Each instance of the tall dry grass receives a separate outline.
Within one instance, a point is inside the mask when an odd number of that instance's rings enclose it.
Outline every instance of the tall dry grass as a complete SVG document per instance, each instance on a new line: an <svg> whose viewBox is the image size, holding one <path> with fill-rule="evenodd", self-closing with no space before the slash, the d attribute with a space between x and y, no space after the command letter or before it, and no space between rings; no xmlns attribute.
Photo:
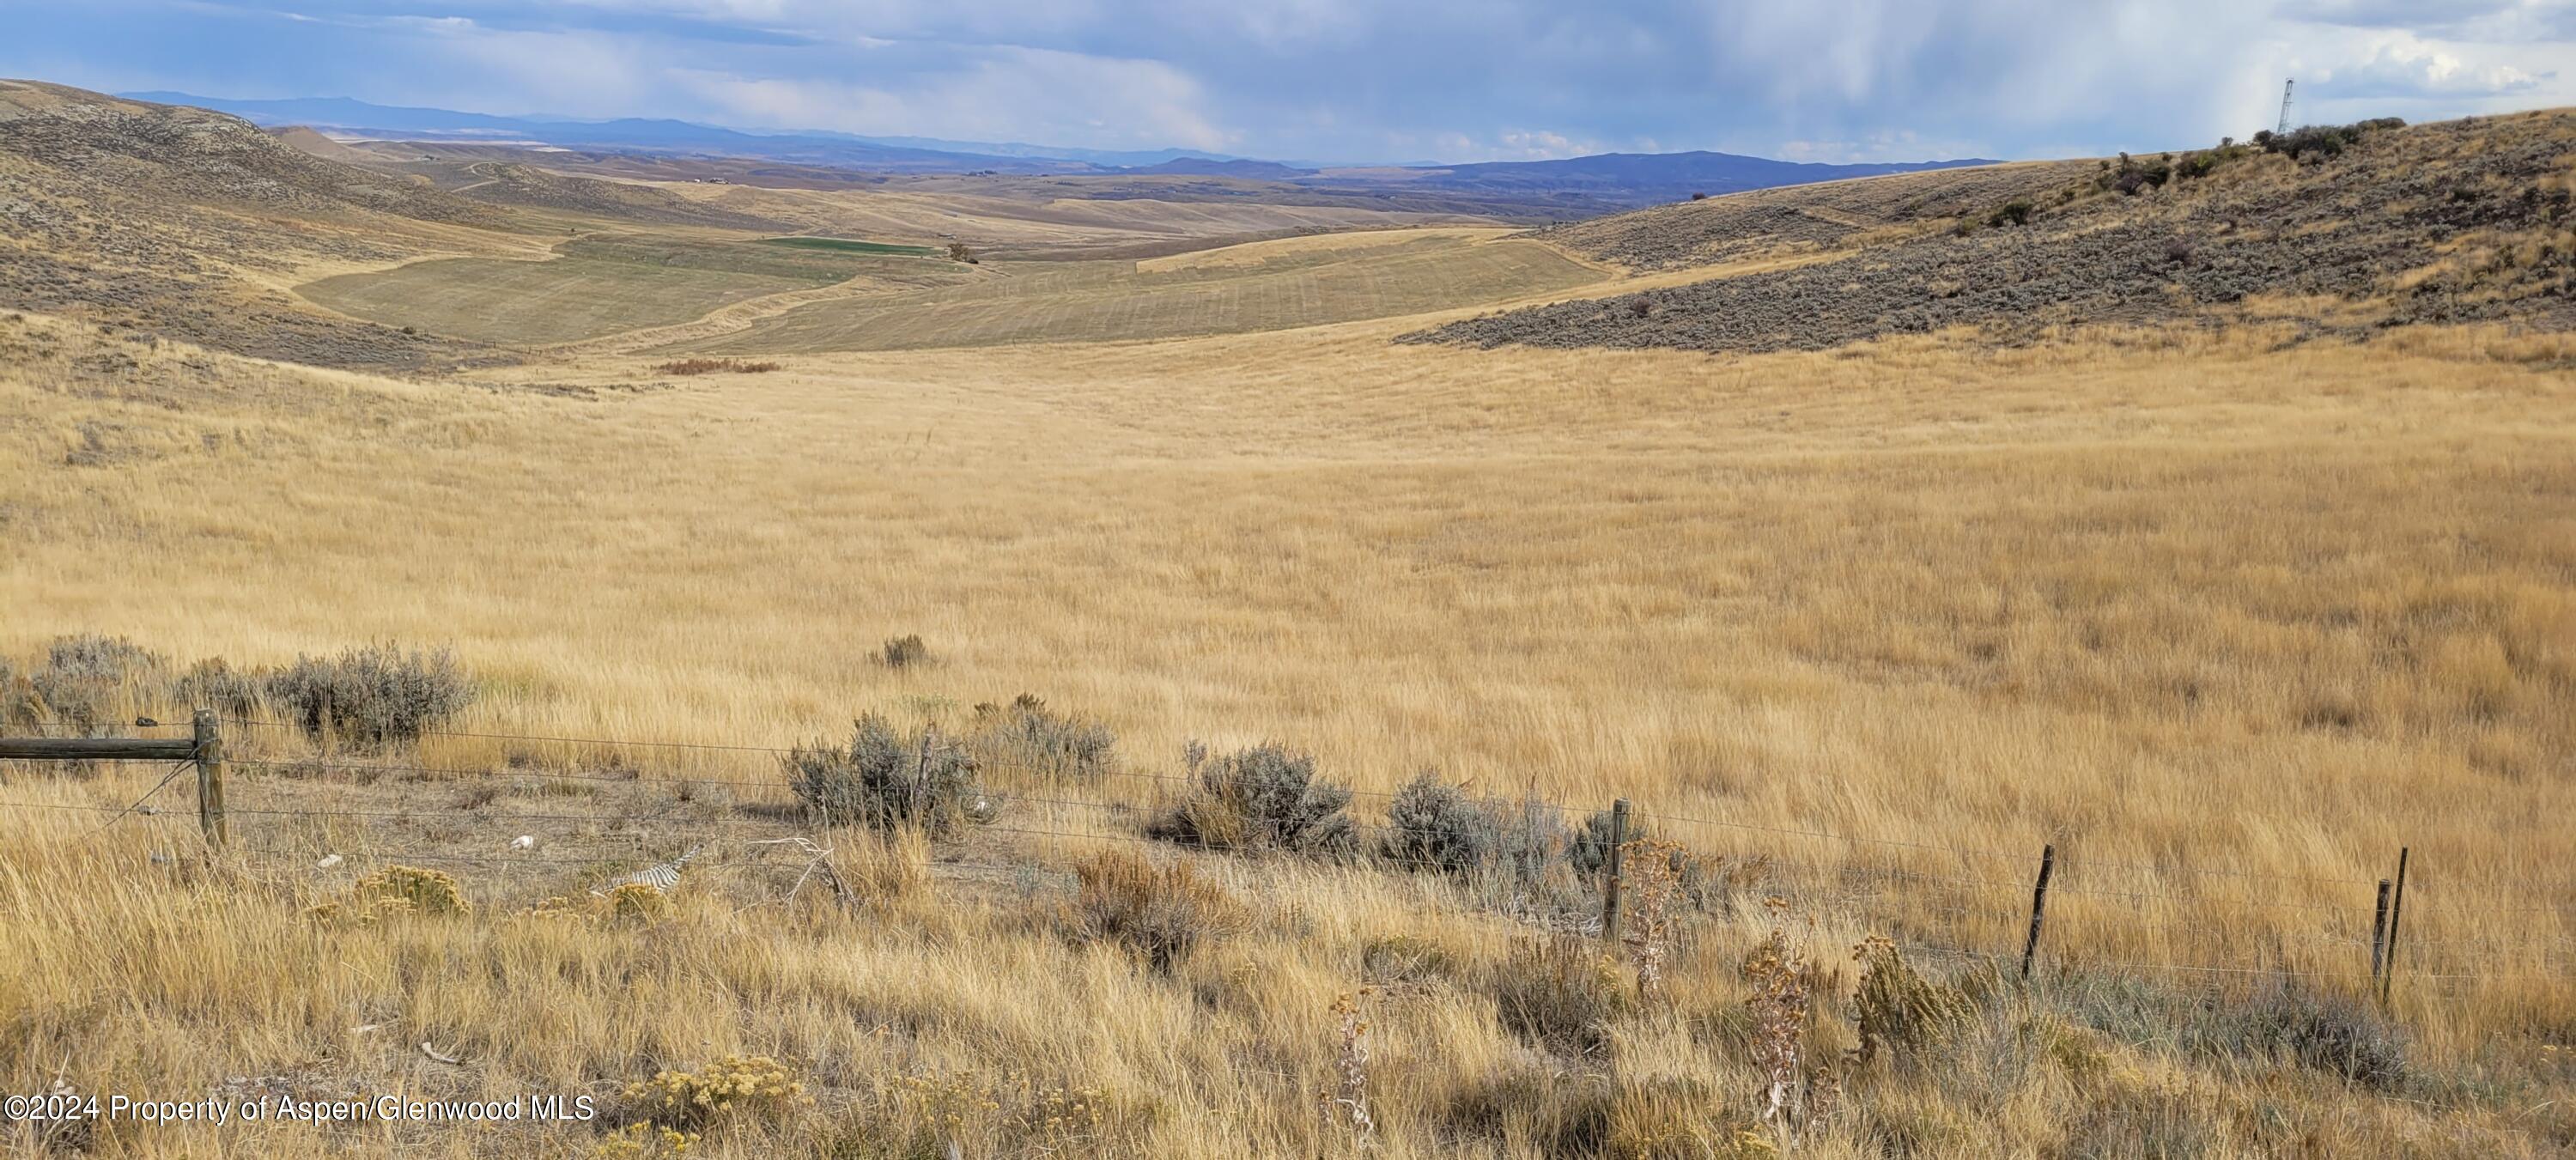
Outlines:
<svg viewBox="0 0 2576 1160"><path fill-rule="evenodd" d="M1732 824L1670 835L1724 854L1765 855L1852 903L1815 919L1820 960L1893 922L1921 941L2009 949L2038 847L2055 842L2081 892L2053 898L2049 953L2116 961L2351 969L2374 882L2411 846L2409 934L2449 979L2401 999L2427 1058L2463 1076L2576 1030L2566 971L2568 754L2576 751L2576 404L2561 343L2464 332L2280 349L2273 334L2090 334L2009 352L1938 337L1830 355L1757 358L1389 348L1385 323L1171 343L835 356L716 386L600 401L371 380L151 350L37 319L0 329L1 651L26 656L59 631L110 630L181 656L268 664L370 638L452 646L485 680L468 729L779 745L834 732L859 708L937 715L1025 690L1108 721L1132 766L1175 769L1183 739L1293 741L1341 781L1388 790L1426 763L1483 788ZM136 1083L331 1053L372 1004L503 1062L482 1083L594 1081L732 1048L786 1051L847 1069L1030 1066L1165 1100L1180 1118L1127 1138L1159 1152L1312 1151L1317 1120L1295 1093L1325 1073L1362 928L1458 940L1474 971L1499 969L1494 932L1367 874L1303 881L1253 939L1195 957L1185 986L953 899L855 930L781 931L754 917L698 911L653 952L472 926L325 946L256 893L125 879L66 820L12 818L10 982L5 1014L30 1031L12 1079L85 1057ZM1889 1081L1879 1107L1961 1155L1998 1140L2065 1140L2078 1090L2199 1132L2191 1099L2242 1099L2221 1067L2087 1039L2065 1071L1978 1074L1995 1112L1970 1111L1955 1076ZM1398 1155L1455 1144L1468 1093L1536 1066L1464 987L1402 1012L1376 1058L1378 1127ZM2330 1147L2435 1130L2513 1150L2537 1128L2466 1100L2418 1110L2303 1089L2284 1106ZM1688 1022L1641 1018L1620 1031L1624 1101L1712 1101L1750 1073ZM1683 1010L1728 1008L1748 917L1666 966ZM492 381L629 382L641 364L537 366ZM508 743L448 737L422 750L438 765L504 761ZM912 632L935 662L890 669L871 654ZM1298 1078L1288 1085L1218 1068L1217 1053ZM1871 847L1774 831L1816 831L1917 846ZM1954 881L1890 891L1890 870Z"/></svg>

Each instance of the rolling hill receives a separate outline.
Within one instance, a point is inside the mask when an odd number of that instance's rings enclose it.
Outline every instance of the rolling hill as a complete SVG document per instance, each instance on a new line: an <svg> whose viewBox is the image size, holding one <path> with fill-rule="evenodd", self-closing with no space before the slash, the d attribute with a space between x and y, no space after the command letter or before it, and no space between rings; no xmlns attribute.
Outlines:
<svg viewBox="0 0 2576 1160"><path fill-rule="evenodd" d="M945 259L946 243L962 235L980 252L1063 258L1133 257L1306 232L1487 219L1412 208L1414 201L1313 198L1281 203L1268 183L1193 174L1092 177L1065 182L927 174L808 188L757 188L616 154L637 180L564 170L568 155L482 145L347 143L299 128L266 131L222 112L136 101L35 82L0 82L0 254L0 308L68 314L261 358L410 371L519 358L509 347L595 338L621 329L668 326L766 297L897 293L944 285L975 271ZM892 243L887 253L781 273L772 236L806 235ZM1536 247L1537 267L1581 268Z"/></svg>
<svg viewBox="0 0 2576 1160"><path fill-rule="evenodd" d="M283 291L303 270L319 266L380 264L423 252L475 243L494 249L525 243L507 212L409 180L318 157L288 146L244 121L204 110L140 103L36 82L0 81L0 208L10 227L0 231L0 307L84 315L245 354L326 364L411 367L475 354L456 343L314 312Z"/></svg>
<svg viewBox="0 0 2576 1160"><path fill-rule="evenodd" d="M1811 256L1802 264L1599 300L1533 308L1445 325L1408 338L1482 345L1665 347L1728 352L1829 349L1856 341L1969 326L2000 342L2024 342L2061 325L2264 322L2304 335L2357 335L2415 323L2488 322L2553 333L2576 328L2576 252L2568 244L2576 191L2568 166L2576 151L2576 113L2560 110L2430 124L2365 123L2180 154L1879 179L1742 195L1595 221L1542 234L1600 259L1665 270L1762 254Z"/></svg>

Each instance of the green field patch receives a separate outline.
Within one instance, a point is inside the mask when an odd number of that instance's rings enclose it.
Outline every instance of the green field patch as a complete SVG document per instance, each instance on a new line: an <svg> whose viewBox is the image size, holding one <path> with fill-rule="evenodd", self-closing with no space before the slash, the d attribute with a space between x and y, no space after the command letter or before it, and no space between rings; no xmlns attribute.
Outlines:
<svg viewBox="0 0 2576 1160"><path fill-rule="evenodd" d="M937 255L940 251L930 247L827 237L790 236L761 239L762 244L798 248L862 254L928 256Z"/></svg>

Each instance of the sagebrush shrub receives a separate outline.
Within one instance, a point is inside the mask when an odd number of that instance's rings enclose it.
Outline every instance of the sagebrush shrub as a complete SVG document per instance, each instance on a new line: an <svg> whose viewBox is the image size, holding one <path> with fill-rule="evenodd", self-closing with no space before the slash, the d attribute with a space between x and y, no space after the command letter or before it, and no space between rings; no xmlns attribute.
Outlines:
<svg viewBox="0 0 2576 1160"><path fill-rule="evenodd" d="M1190 787L1182 803L1147 827L1150 837L1218 849L1273 849L1313 855L1344 855L1357 850L1357 831L1344 811L1352 796L1349 790L1317 777L1312 756L1272 743L1266 743L1213 759L1195 745L1189 750Z"/></svg>
<svg viewBox="0 0 2576 1160"><path fill-rule="evenodd" d="M1568 863L1580 874L1589 877L1601 874L1606 870L1612 845L1614 813L1608 809L1591 814L1569 837L1566 853ZM1624 836L1627 841L1644 840L1652 836L1638 820L1632 817Z"/></svg>
<svg viewBox="0 0 2576 1160"><path fill-rule="evenodd" d="M270 674L262 684L268 706L312 737L332 736L361 745L407 744L459 715L473 702L476 690L449 650L405 651L387 642L350 649L328 658L300 656L294 664Z"/></svg>
<svg viewBox="0 0 2576 1160"><path fill-rule="evenodd" d="M886 640L880 651L880 658L887 667L900 669L926 662L929 658L929 653L923 638L916 633Z"/></svg>
<svg viewBox="0 0 2576 1160"><path fill-rule="evenodd" d="M1376 848L1380 857L1407 869L1436 871L1469 879L1477 888L1517 897L1547 883L1551 862L1564 845L1554 809L1537 800L1471 796L1461 787L1444 784L1431 771L1424 771L1394 793Z"/></svg>
<svg viewBox="0 0 2576 1160"><path fill-rule="evenodd" d="M1505 820L1494 803L1468 796L1461 788L1440 781L1434 773L1425 770L1399 789L1389 803L1386 823L1378 844L1379 855L1407 868L1462 873L1487 867L1499 859L1504 843Z"/></svg>
<svg viewBox="0 0 2576 1160"><path fill-rule="evenodd" d="M2387 117L2370 119L2342 126L2305 126L2286 133L2259 131L2253 137L2254 144L2267 152L2285 154L2301 161L2312 155L2327 158L2336 156L2374 132L2405 127L2403 118Z"/></svg>
<svg viewBox="0 0 2576 1160"><path fill-rule="evenodd" d="M713 358L697 357L666 362L654 368L658 373L686 376L720 373L764 373L779 370L781 365L772 361L755 361L732 358Z"/></svg>
<svg viewBox="0 0 2576 1160"><path fill-rule="evenodd" d="M15 735L32 735L42 731L50 715L49 711L28 676L20 674L4 659L0 659L0 733Z"/></svg>
<svg viewBox="0 0 2576 1160"><path fill-rule="evenodd" d="M1175 862L1159 867L1131 853L1111 851L1077 865L1079 890L1071 912L1071 930L1078 939L1118 943L1157 970L1164 970L1202 943L1230 936L1247 926L1247 912L1232 896L1184 862Z"/></svg>
<svg viewBox="0 0 2576 1160"><path fill-rule="evenodd" d="M86 634L56 638L49 647L46 674L61 679L93 680L111 684L121 684L161 668L164 662L159 655L123 637Z"/></svg>
<svg viewBox="0 0 2576 1160"><path fill-rule="evenodd" d="M202 659L171 683L171 699L174 706L184 709L210 708L221 714L237 717L252 717L258 715L260 679L252 673L234 670L221 658Z"/></svg>
<svg viewBox="0 0 2576 1160"><path fill-rule="evenodd" d="M794 748L783 760L791 789L826 825L862 825L879 830L915 825L933 837L949 836L966 824L990 820L996 810L981 788L976 760L964 747L928 724L908 732L897 730L884 716L871 713L856 720L850 742L842 748L825 741Z"/></svg>
<svg viewBox="0 0 2576 1160"><path fill-rule="evenodd" d="M28 675L28 687L16 714L30 719L30 723L53 732L82 735L113 731L123 726L121 708L130 697L134 686L163 671L162 657L122 637L86 634L56 638L49 647L45 664Z"/></svg>
<svg viewBox="0 0 2576 1160"><path fill-rule="evenodd" d="M970 741L986 770L1008 770L1047 783L1091 784L1115 771L1115 735L1107 726L1083 716L1053 712L1041 698L1023 693L1008 706L978 705L977 727Z"/></svg>

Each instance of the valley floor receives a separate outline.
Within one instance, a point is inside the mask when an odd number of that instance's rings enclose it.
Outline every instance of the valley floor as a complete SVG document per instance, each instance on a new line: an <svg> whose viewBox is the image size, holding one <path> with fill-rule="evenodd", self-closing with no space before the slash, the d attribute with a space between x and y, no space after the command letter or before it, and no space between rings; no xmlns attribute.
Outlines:
<svg viewBox="0 0 2576 1160"><path fill-rule="evenodd" d="M1224 751L1270 739L1312 752L1327 778L1385 792L1426 767L1478 790L1598 807L1625 796L1711 855L1954 881L1788 925L1846 987L1845 947L1874 932L2013 954L2042 844L2064 861L2049 943L2074 972L2057 989L1993 991L1951 1056L1850 1077L1819 1154L2551 1153L2576 1146L2567 825L2576 784L2576 388L2567 341L2423 328L2352 346L2243 329L2075 332L2017 350L1946 335L1760 356L1397 346L1390 338L1452 314L1154 341L781 355L775 373L670 377L647 355L582 355L417 384L238 360L31 316L0 324L0 654L34 658L57 633L108 631L174 657L269 665L367 640L453 646L484 689L460 730L771 747L842 735L860 710L948 721L1025 691L1109 725L1126 768L1173 774L1190 738ZM1768 931L1760 881L1685 926L1670 1002L1604 1016L1602 1041L1570 1050L1497 1024L1496 989L1548 951L1522 926L1421 877L1192 858L1255 912L1251 933L1158 972L1050 933L1072 856L1137 832L1108 820L1034 848L981 837L1028 878L923 871L918 850L870 853L889 883L864 919L688 895L658 935L595 939L490 920L318 934L276 900L314 901L350 877L285 861L167 881L143 871L159 830L21 811L0 814L3 1079L190 1088L268 1072L493 1092L624 1080L728 1051L794 1056L828 1098L773 1129L829 1155L909 1154L949 1114L996 1153L1310 1154L1344 1143L1314 1110L1341 1051L1334 997L1371 983L1379 1136L1388 1154L1549 1154L1614 1137L1641 1155L1704 1155L1778 1138L1758 1114L1736 963ZM2391 1095L2282 1057L2156 1039L2187 1011L2230 1012L2277 970L2343 979L2367 966L2371 891L2409 848L2408 969L2427 977L2398 996L2416 1085ZM519 1155L535 1138L277 1130L242 1151L421 1145ZM0 794L63 805L124 805L160 775L137 769L77 782L12 770ZM461 869L467 893L525 903L596 879ZM453 736L403 759L439 769L523 766L507 743ZM542 806L506 800L455 843L543 829ZM411 1050L420 1037L469 1047L472 1080ZM764 1152L756 1124L708 1135L720 1155ZM931 661L890 669L879 645L919 634ZM188 1136L156 1130L125 1141L146 1154L185 1154ZM1047 1135L1087 1099L1080 1140ZM757 754L724 776L777 777Z"/></svg>

